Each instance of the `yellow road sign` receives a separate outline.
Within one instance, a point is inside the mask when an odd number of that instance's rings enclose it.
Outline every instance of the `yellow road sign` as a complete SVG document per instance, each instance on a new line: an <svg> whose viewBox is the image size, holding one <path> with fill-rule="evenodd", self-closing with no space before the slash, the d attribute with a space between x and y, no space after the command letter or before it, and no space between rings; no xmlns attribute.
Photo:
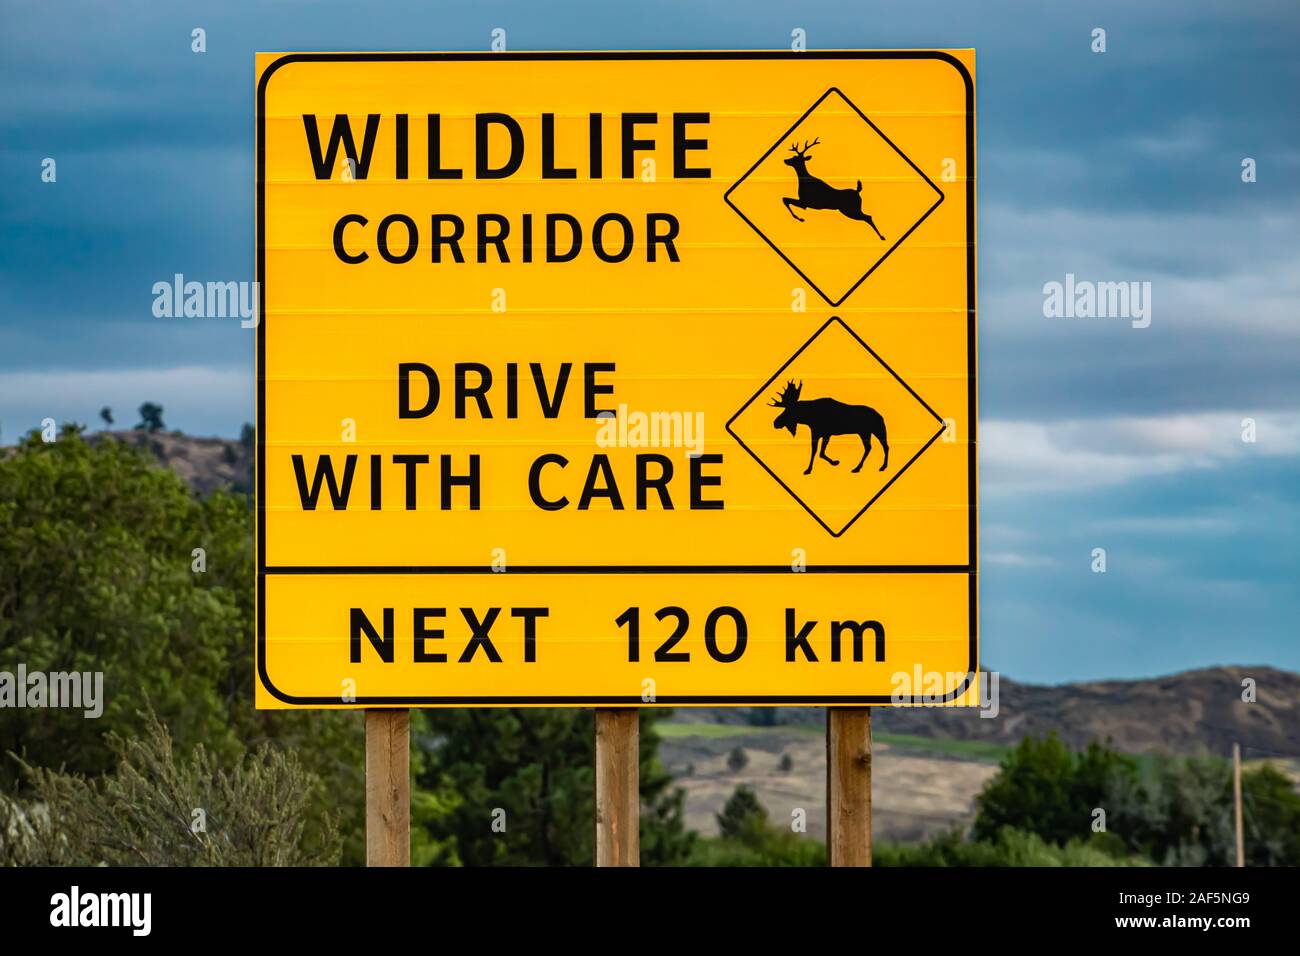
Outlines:
<svg viewBox="0 0 1300 956"><path fill-rule="evenodd" d="M797 53L274 54L257 57L258 456L258 707L971 703L977 668L974 55L970 50Z"/></svg>

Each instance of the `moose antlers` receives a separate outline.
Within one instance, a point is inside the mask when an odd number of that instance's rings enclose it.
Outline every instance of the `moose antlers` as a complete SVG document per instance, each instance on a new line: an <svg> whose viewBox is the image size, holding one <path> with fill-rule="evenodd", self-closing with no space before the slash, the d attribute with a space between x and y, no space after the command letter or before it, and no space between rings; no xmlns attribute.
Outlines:
<svg viewBox="0 0 1300 956"><path fill-rule="evenodd" d="M772 407L785 407L793 402L797 402L802 388L802 381L796 386L793 380L789 380L778 399L774 400L768 404Z"/></svg>
<svg viewBox="0 0 1300 956"><path fill-rule="evenodd" d="M808 150L819 144L820 140L818 137L810 143L805 141L804 146L800 149L796 143L791 145L790 150L799 156L803 156Z"/></svg>

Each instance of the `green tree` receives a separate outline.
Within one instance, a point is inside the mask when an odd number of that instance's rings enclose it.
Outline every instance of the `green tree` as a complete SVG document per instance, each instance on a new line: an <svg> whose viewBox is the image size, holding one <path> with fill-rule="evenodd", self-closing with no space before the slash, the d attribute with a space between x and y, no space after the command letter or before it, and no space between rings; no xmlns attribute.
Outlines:
<svg viewBox="0 0 1300 956"><path fill-rule="evenodd" d="M34 431L0 461L0 646L6 671L25 663L28 672L102 672L104 709L100 719L86 719L78 709L46 709L36 721L27 710L0 707L0 755L11 751L31 765L57 768L92 777L112 772L117 759L105 744L106 732L126 740L145 735L140 709L148 702L179 748L187 751L201 742L214 759L226 761L267 741L297 752L305 768L322 782L312 795L314 809L333 808L341 812L347 862L363 859L362 725L360 715L254 710L253 550L251 514L246 498L221 492L200 499L182 480L143 451L114 440L84 441L79 428L66 426L56 442L44 443ZM0 756L0 790L19 793L31 786L16 761ZM205 572L193 571L194 549L203 548Z"/></svg>
<svg viewBox="0 0 1300 956"><path fill-rule="evenodd" d="M721 837L742 840L742 842L753 841L756 835L768 828L768 815L753 789L746 785L741 785L736 787L719 814L715 815Z"/></svg>
<svg viewBox="0 0 1300 956"><path fill-rule="evenodd" d="M1131 757L1120 753L1109 746L1094 740L1075 757L1069 793L1069 799L1072 806L1085 808L1089 815L1096 808L1104 808L1117 791L1137 779L1138 763Z"/></svg>
<svg viewBox="0 0 1300 956"><path fill-rule="evenodd" d="M246 510L221 495L198 501L180 479L117 441L89 444L67 428L55 443L42 443L34 434L0 463L0 642L8 662L25 664L28 671L103 672L105 702L102 719L88 721L79 710L50 709L36 722L20 709L0 709L0 745L33 763L97 775L111 769L113 756L102 744L103 731L133 737L143 726L137 712L147 697L179 741L204 742L217 754L232 754L239 740L227 721L229 657L237 640L248 634L238 595L228 585L230 548L245 547L246 520L228 528L229 518ZM193 548L205 547L208 573L191 571ZM0 765L0 783L14 784L18 767L8 760ZM245 591L252 566L240 561ZM246 657L252 639L241 648Z"/></svg>
<svg viewBox="0 0 1300 956"><path fill-rule="evenodd" d="M1231 773L1227 762L1216 758L1187 758L1159 755L1148 760L1137 778L1115 792L1110 801L1115 810L1110 828L1129 847L1146 855L1158 864L1170 866L1227 865L1233 843L1231 808Z"/></svg>
<svg viewBox="0 0 1300 956"><path fill-rule="evenodd" d="M1143 852L1162 865L1194 865L1229 866L1235 863L1235 834L1231 772L1229 762L1214 757L1187 758L1163 756L1151 759L1135 785L1117 796L1121 820L1114 830L1134 851ZM1300 796L1288 777L1266 764L1242 773L1245 862L1252 866L1300 866Z"/></svg>
<svg viewBox="0 0 1300 956"><path fill-rule="evenodd" d="M1089 847L1119 856L1140 855L1165 866L1228 866L1235 860L1231 769L1222 758L1157 755L1137 761L1095 741L1077 755L1053 736L1041 739L1026 738L1007 758L976 800L978 814L971 833L976 842L993 843L1005 829L1034 834L1053 845L1064 847L1075 841L1086 841ZM1300 865L1300 796L1288 778L1266 765L1243 774L1247 861L1251 865ZM1093 833L1091 826L1095 809L1105 810L1105 832Z"/></svg>
<svg viewBox="0 0 1300 956"><path fill-rule="evenodd" d="M448 802L449 812L424 824L429 836L449 847L443 862L457 861L467 865L590 865L593 857L594 715L589 709L519 709L427 710L415 715L421 767L416 778L421 789L434 794L456 796ZM670 788L671 780L656 756L659 739L653 724L669 715L662 711L641 711L640 728L641 849L643 865L667 865L679 862L689 853L693 839L682 822L682 791Z"/></svg>
<svg viewBox="0 0 1300 956"><path fill-rule="evenodd" d="M737 773L744 769L749 763L749 758L744 748L737 746L728 753L727 762L728 769L734 773Z"/></svg>
<svg viewBox="0 0 1300 956"><path fill-rule="evenodd" d="M1291 780L1272 766L1266 764L1242 774L1244 820L1244 840L1247 864L1253 866L1300 866L1300 796Z"/></svg>
<svg viewBox="0 0 1300 956"><path fill-rule="evenodd" d="M821 866L825 864L826 845L803 834L771 823L766 811L750 786L737 786L719 814L715 816L720 834L718 838L699 840L686 864L694 866Z"/></svg>
<svg viewBox="0 0 1300 956"><path fill-rule="evenodd" d="M1091 808L1078 801L1085 789L1075 780L1075 759L1070 750L1054 733L1044 738L1027 737L1005 757L996 776L989 781L976 799L977 816L971 832L976 841L993 840L1004 826L1035 832L1049 842L1061 843L1087 834L1091 820Z"/></svg>
<svg viewBox="0 0 1300 956"><path fill-rule="evenodd" d="M145 402L139 408L141 421L135 428L140 429L146 429L150 431L159 431L165 428L162 418L164 410L162 406L151 402Z"/></svg>

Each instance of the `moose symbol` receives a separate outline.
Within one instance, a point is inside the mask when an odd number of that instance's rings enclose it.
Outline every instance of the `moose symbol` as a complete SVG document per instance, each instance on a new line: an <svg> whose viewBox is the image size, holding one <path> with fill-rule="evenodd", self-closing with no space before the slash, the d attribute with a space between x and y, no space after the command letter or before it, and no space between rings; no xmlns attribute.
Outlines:
<svg viewBox="0 0 1300 956"><path fill-rule="evenodd" d="M862 457L852 472L858 474L870 451L872 435L878 439L885 455L880 470L886 470L888 463L888 448L885 422L882 416L872 408L862 405L850 405L828 397L801 401L802 382L797 385L791 380L770 406L782 409L774 424L775 429L786 428L793 437L796 433L796 426L802 424L810 427L812 443L808 467L803 474L810 475L820 446L820 457L836 467L840 462L829 457L826 452L830 437L837 435L859 435L864 447Z"/></svg>
<svg viewBox="0 0 1300 956"><path fill-rule="evenodd" d="M784 198L783 203L792 216L800 222L806 221L794 212L794 208L820 210L833 209L850 219L864 221L873 229L883 242L884 237L874 223L872 217L863 213L861 206L862 182L858 180L856 189L837 189L808 173L806 166L809 159L808 150L820 143L819 137L811 143L806 142L802 148L793 143L789 149L796 154L784 160L785 164L794 168L798 177L798 198Z"/></svg>

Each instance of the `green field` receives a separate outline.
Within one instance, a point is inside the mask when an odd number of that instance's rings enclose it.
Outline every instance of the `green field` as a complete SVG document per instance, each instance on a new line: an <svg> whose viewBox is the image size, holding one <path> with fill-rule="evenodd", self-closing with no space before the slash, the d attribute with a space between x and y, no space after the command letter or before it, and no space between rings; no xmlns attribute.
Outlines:
<svg viewBox="0 0 1300 956"><path fill-rule="evenodd" d="M663 738L684 738L693 737L716 738L747 737L768 735L819 734L823 733L821 726L800 724L769 726L736 725L705 723L667 722L656 725L656 732Z"/></svg>
<svg viewBox="0 0 1300 956"><path fill-rule="evenodd" d="M884 733L873 734L873 739L901 751L936 753L957 758L996 763L1001 761L1010 748L1004 745L985 741L975 741L925 737Z"/></svg>
<svg viewBox="0 0 1300 956"><path fill-rule="evenodd" d="M875 733L873 739L899 751L919 752L994 763L999 762L1009 749L1004 745L990 742L947 739L885 733ZM656 730L663 738L732 738L762 736L818 735L824 732L822 726L807 724L761 726L682 722L668 722L657 725Z"/></svg>

